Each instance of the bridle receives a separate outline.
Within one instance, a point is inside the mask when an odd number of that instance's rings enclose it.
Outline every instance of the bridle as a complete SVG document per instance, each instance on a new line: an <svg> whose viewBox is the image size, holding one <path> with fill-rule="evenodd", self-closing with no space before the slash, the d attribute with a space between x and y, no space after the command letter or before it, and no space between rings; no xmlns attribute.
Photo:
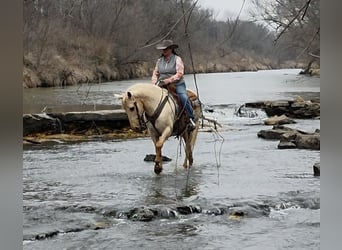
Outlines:
<svg viewBox="0 0 342 250"><path fill-rule="evenodd" d="M159 103L157 107L151 116L147 115L145 111L143 111L140 115L139 109L137 103L137 101L134 102L135 110L136 108L137 115L139 122L140 131L142 131L146 129L147 127L146 125L149 121L155 130L159 135L160 136L161 134L157 128L156 129L155 123L161 113L164 108L164 107L169 100L169 95L166 95L163 99L163 90L162 93ZM145 116L145 120L144 118Z"/></svg>
<svg viewBox="0 0 342 250"><path fill-rule="evenodd" d="M134 102L135 110L136 110L139 123L139 127L140 131L142 131L146 129L147 128L146 125L147 122L145 122L144 116L146 112L144 110L141 114L141 116L139 110L137 103L137 101Z"/></svg>

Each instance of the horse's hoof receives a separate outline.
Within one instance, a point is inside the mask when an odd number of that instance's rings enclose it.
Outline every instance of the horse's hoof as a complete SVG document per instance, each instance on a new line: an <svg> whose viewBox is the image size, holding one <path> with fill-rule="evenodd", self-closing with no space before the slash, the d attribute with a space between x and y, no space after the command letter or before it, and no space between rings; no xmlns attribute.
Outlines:
<svg viewBox="0 0 342 250"><path fill-rule="evenodd" d="M156 164L154 167L154 170L155 174L159 175L162 171L162 166Z"/></svg>
<svg viewBox="0 0 342 250"><path fill-rule="evenodd" d="M184 169L186 170L191 168L193 166L189 165L183 165Z"/></svg>

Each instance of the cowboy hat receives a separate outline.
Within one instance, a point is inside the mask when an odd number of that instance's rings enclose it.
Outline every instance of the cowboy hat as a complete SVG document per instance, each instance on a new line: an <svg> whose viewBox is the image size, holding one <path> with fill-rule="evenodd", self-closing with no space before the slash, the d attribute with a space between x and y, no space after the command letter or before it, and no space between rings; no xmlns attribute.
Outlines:
<svg viewBox="0 0 342 250"><path fill-rule="evenodd" d="M178 45L173 43L173 41L171 40L163 40L162 42L156 45L156 49L161 50L168 48L170 48L174 49L178 48Z"/></svg>

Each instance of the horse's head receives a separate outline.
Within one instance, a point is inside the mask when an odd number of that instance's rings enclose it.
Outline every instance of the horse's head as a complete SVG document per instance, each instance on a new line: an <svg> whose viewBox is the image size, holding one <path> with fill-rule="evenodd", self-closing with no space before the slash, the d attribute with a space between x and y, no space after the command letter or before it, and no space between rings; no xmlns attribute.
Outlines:
<svg viewBox="0 0 342 250"><path fill-rule="evenodd" d="M143 103L132 94L132 92L128 91L123 95L122 102L122 107L125 111L128 117L131 128L136 131L141 132L146 129L146 125L144 119L144 110Z"/></svg>

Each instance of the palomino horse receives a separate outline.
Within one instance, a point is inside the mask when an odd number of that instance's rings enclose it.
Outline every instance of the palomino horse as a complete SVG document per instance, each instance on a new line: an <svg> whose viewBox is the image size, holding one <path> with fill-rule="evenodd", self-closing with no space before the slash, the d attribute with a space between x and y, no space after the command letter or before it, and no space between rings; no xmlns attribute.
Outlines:
<svg viewBox="0 0 342 250"><path fill-rule="evenodd" d="M193 149L196 139L198 131L200 114L200 104L195 93L189 90L188 93L193 106L196 126L194 130L187 129L188 119L183 108L179 112L179 106L168 90L153 84L138 83L128 88L123 96L122 105L127 114L131 128L136 131L142 131L147 127L150 136L154 144L156 153L154 171L158 175L162 170L162 148L166 140L172 135L181 136L185 143L185 159L183 165L184 168L192 167L193 161Z"/></svg>

